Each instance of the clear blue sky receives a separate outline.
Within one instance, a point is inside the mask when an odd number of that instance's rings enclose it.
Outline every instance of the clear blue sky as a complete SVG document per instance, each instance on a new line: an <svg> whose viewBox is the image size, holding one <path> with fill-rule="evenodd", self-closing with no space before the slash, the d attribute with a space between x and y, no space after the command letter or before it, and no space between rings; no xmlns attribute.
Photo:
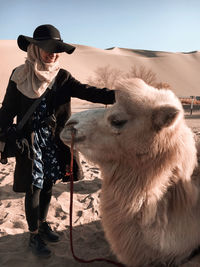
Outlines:
<svg viewBox="0 0 200 267"><path fill-rule="evenodd" d="M91 46L104 49L111 47L119 47L137 49L154 50L178 52L187 52L196 50L200 50L200 0L70 0L0 0L0 40L17 39L19 34L32 36L34 30L38 25L45 24L52 24L60 30L62 38L66 42Z"/></svg>

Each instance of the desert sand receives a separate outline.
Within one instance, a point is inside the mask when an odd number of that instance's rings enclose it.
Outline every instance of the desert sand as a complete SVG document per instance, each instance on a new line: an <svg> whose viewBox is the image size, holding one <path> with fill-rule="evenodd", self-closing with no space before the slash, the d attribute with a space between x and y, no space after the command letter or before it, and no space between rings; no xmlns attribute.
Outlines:
<svg viewBox="0 0 200 267"><path fill-rule="evenodd" d="M14 159L9 159L8 165L0 165L0 266L5 267L13 267L18 266L25 267L29 266L34 267L42 267L46 266L53 267L57 266L61 267L86 266L103 267L112 265L106 262L80 263L74 260L70 250L69 233L69 215L70 193L70 184L61 182L55 185L48 217L51 227L60 234L60 242L54 244L48 243L54 254L49 259L40 259L32 254L28 246L29 235L24 213L24 194L12 192L12 188L14 164ZM200 83L200 77L198 72L200 68L200 52L182 53L173 53L154 51L146 51L118 48L114 48L107 50L103 50L87 46L77 45L77 52L71 55L63 55L60 61L62 66L70 71L74 77L83 82L87 82L87 79L94 74L95 69L100 66L109 65L127 72L131 66L137 64L144 65L158 74L158 81L166 82L170 84L176 94L180 96L200 95L199 85ZM101 174L97 166L93 166L80 155L83 172L83 179L75 182L74 187L73 224L73 238L74 248L76 256L86 259L105 257L109 259L116 260L115 256L111 252L108 244L104 236L103 230L101 226L101 216L99 208L101 189ZM2 102L3 97L10 73L15 66L23 63L26 54L18 49L15 41L4 41L0 40L0 47L1 60L0 73L0 102ZM187 110L185 116L188 124L200 139L200 111L195 111L191 117ZM86 102L75 99L73 102L73 112L95 106ZM195 262L193 266L200 266L200 257ZM188 263L185 267L191 266Z"/></svg>

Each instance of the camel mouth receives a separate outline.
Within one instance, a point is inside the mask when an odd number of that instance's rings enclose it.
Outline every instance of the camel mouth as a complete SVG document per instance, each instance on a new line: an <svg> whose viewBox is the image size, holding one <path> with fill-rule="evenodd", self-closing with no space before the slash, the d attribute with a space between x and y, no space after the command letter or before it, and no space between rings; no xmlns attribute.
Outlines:
<svg viewBox="0 0 200 267"><path fill-rule="evenodd" d="M77 143L85 141L86 137L87 136L83 136L77 137L75 135L74 140L74 142Z"/></svg>
<svg viewBox="0 0 200 267"><path fill-rule="evenodd" d="M73 139L74 144L75 143L78 143L83 142L86 138L86 136L82 136L78 137L76 135ZM72 142L72 137L71 136L69 137L63 137L62 135L61 139L63 142L64 143L68 145L70 145Z"/></svg>

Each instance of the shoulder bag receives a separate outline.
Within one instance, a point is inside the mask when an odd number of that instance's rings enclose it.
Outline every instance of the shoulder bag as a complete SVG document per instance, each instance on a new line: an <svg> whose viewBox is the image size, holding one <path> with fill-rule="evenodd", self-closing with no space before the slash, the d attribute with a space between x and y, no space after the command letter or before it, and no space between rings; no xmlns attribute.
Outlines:
<svg viewBox="0 0 200 267"><path fill-rule="evenodd" d="M3 152L1 152L1 160L0 158L1 163L7 163L7 158L15 157L17 151L23 151L25 147L28 147L28 141L24 138L21 137L21 133L24 126L30 117L34 112L42 100L47 94L50 90L48 87L47 89L40 98L39 98L35 101L33 103L18 124L13 124L9 127L7 129L4 134L5 136L5 144ZM29 153L30 155L30 150Z"/></svg>

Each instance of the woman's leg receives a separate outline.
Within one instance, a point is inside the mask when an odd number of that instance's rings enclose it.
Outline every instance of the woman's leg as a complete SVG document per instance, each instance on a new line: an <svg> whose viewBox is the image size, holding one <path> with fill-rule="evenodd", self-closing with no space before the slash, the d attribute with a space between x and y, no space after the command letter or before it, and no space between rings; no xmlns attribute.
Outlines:
<svg viewBox="0 0 200 267"><path fill-rule="evenodd" d="M39 205L40 195L41 189L40 189L35 186L31 186L27 192L26 191L25 200L25 210L26 218L28 225L29 230L30 232L34 232L38 230L39 211Z"/></svg>
<svg viewBox="0 0 200 267"><path fill-rule="evenodd" d="M44 222L42 221L46 221L46 219L48 212L50 204L52 193L52 188L53 184L51 180L47 179L44 180L43 189L42 189L40 194L39 205L39 221Z"/></svg>
<svg viewBox="0 0 200 267"><path fill-rule="evenodd" d="M47 246L41 237L38 230L39 226L38 221L39 223L39 214L40 206L39 208L41 190L35 186L32 187L34 188L30 188L26 193L25 198L25 209L26 217L30 234L29 246L30 246L34 254L41 256L49 256L51 253L51 251Z"/></svg>
<svg viewBox="0 0 200 267"><path fill-rule="evenodd" d="M55 242L59 241L59 236L57 233L53 232L51 228L47 222L46 223L46 218L47 216L51 198L52 194L52 187L53 185L52 180L48 179L50 180L45 179L44 182L43 189L41 190L40 197L39 217L40 222L39 225L39 232L43 238L47 239L48 241Z"/></svg>

